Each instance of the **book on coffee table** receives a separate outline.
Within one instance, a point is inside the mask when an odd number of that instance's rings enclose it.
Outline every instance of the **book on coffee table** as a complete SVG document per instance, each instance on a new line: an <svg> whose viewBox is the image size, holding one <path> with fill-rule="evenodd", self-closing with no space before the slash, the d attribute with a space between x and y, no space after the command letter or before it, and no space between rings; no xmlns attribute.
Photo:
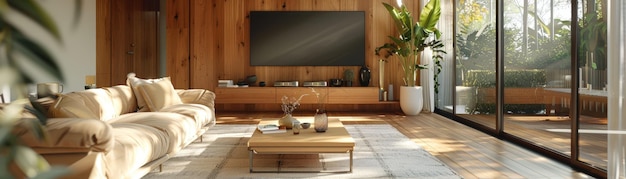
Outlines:
<svg viewBox="0 0 626 179"><path fill-rule="evenodd" d="M264 134L277 133L285 133L286 131L286 129L280 129L278 125L272 124L259 124L257 128L260 132Z"/></svg>

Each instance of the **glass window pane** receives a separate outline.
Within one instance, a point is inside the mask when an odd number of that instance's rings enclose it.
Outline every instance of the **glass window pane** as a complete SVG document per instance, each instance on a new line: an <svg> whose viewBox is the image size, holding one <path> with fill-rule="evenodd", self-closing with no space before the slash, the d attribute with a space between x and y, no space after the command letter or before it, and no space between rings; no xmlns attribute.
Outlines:
<svg viewBox="0 0 626 179"><path fill-rule="evenodd" d="M579 65L578 67L580 75L579 102L579 148L580 154L578 159L599 168L607 169L607 107L607 94L606 86L608 85L607 74L607 34L605 12L602 5L607 1L595 0L580 0L578 10L579 14L578 21L578 28L579 32L578 37L580 39L579 48Z"/></svg>
<svg viewBox="0 0 626 179"><path fill-rule="evenodd" d="M570 86L572 78L571 71L571 28L569 24L571 20L571 2L567 0L505 0L504 21L504 69L504 132L514 135L533 144L554 150L567 155L571 153L571 118L568 112L570 105L569 97L571 93Z"/></svg>
<svg viewBox="0 0 626 179"><path fill-rule="evenodd" d="M491 128L495 128L495 89L495 62L496 58L495 49L496 36L495 29L495 17L496 13L495 4L496 0L456 0L456 46L456 78L457 84L455 84L456 102L456 113L460 116Z"/></svg>

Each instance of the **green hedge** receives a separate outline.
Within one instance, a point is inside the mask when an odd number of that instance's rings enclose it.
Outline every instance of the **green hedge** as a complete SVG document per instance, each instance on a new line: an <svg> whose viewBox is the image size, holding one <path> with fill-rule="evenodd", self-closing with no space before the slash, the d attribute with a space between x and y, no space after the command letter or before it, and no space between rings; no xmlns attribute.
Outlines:
<svg viewBox="0 0 626 179"><path fill-rule="evenodd" d="M542 86L546 84L546 74L544 70L532 69L534 70L505 70L504 77L504 87L535 87ZM469 70L463 82L463 86L482 87L495 87L496 81L495 75L495 71L489 70Z"/></svg>
<svg viewBox="0 0 626 179"><path fill-rule="evenodd" d="M523 88L540 87L546 85L546 76L545 71L534 69L532 70L506 70L504 76L504 86L514 88ZM463 85L467 86L483 88L493 88L496 86L495 71L487 70L471 70L467 72L465 80L463 81ZM545 109L545 105L541 104L505 104L504 109L505 113L518 114L536 114L541 112ZM495 114L496 104L480 103L481 100L477 100L477 104L468 106L467 111L474 114Z"/></svg>
<svg viewBox="0 0 626 179"><path fill-rule="evenodd" d="M507 114L518 114L533 115L538 114L542 112L546 109L544 104L505 104L504 107L504 113ZM472 114L495 114L496 108L496 104L479 103L475 106L467 108L466 107L466 111Z"/></svg>

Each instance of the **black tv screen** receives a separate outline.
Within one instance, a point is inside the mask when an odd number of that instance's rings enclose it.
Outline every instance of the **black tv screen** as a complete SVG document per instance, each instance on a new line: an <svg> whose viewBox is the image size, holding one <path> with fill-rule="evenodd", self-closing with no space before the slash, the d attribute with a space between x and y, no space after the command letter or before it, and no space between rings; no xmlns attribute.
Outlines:
<svg viewBox="0 0 626 179"><path fill-rule="evenodd" d="M362 66L365 62L365 13L362 11L252 11L250 14L250 62L251 66Z"/></svg>

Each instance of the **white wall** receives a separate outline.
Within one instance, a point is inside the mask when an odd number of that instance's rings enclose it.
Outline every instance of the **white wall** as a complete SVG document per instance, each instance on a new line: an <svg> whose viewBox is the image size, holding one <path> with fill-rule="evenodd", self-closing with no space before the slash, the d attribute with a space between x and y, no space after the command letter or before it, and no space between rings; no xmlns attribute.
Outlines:
<svg viewBox="0 0 626 179"><path fill-rule="evenodd" d="M61 33L62 42L57 41L51 37L37 25L24 19L18 15L10 15L10 21L14 22L29 35L45 46L52 55L56 57L59 66L65 79L64 83L64 93L75 91L84 90L85 80L85 75L95 75L96 65L96 5L96 0L87 0L83 1L82 12L77 24L74 24L74 0L50 0L46 1L38 1L51 16L56 23ZM38 69L31 69L27 72L35 74L34 78L38 83L54 81L52 78L40 73ZM30 91L36 89L31 86Z"/></svg>
<svg viewBox="0 0 626 179"><path fill-rule="evenodd" d="M77 25L73 24L74 15L73 10L75 0L57 0L49 1L40 1L46 10L48 10L60 29L63 40L63 46L54 46L50 49L56 56L66 81L65 82L65 92L84 90L86 75L95 75L96 71L96 0L87 0L83 1L82 12Z"/></svg>

